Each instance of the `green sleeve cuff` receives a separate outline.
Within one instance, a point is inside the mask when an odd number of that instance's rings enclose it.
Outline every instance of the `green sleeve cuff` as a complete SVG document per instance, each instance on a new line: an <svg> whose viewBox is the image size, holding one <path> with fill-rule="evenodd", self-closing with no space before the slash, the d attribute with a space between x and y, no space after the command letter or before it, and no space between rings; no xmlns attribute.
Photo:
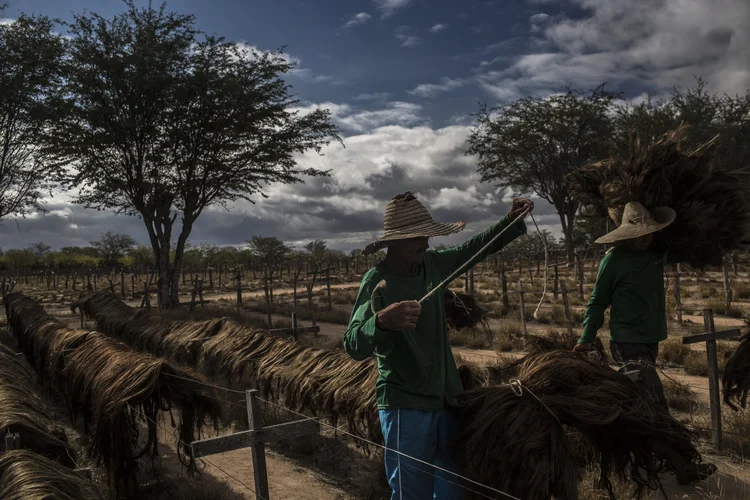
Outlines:
<svg viewBox="0 0 750 500"><path fill-rule="evenodd" d="M384 339L387 331L382 329L377 326L376 321L377 315L374 315L361 324L360 331L371 343L376 344L381 343Z"/></svg>

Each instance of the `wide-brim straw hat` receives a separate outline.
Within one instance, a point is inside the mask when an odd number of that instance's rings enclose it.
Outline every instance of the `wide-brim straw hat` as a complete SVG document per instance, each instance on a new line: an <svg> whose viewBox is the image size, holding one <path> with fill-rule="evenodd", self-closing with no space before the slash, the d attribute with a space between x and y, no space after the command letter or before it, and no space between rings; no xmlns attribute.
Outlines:
<svg viewBox="0 0 750 500"><path fill-rule="evenodd" d="M596 243L604 244L608 244L640 237L660 231L673 223L676 217L676 213L671 207L657 207L649 210L642 204L638 202L629 202L625 206L622 212L621 221L618 227L614 230L596 240ZM619 218L617 210L610 210L610 215L617 224Z"/></svg>
<svg viewBox="0 0 750 500"><path fill-rule="evenodd" d="M366 255L378 251L393 241L422 237L433 237L450 235L461 231L466 227L466 222L461 221L449 223L436 222L425 208L410 191L391 198L386 208L384 220L384 235L376 241L367 245L363 251Z"/></svg>

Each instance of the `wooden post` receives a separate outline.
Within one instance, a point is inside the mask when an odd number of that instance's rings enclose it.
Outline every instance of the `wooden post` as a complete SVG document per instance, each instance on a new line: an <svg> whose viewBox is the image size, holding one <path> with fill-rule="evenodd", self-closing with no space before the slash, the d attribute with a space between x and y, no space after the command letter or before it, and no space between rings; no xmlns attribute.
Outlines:
<svg viewBox="0 0 750 500"><path fill-rule="evenodd" d="M120 282L121 296L124 301L125 299L125 285L124 280L125 282L125 273L123 272L121 272L121 284Z"/></svg>
<svg viewBox="0 0 750 500"><path fill-rule="evenodd" d="M738 266L737 251L733 252L731 256L734 276L737 277L738 275Z"/></svg>
<svg viewBox="0 0 750 500"><path fill-rule="evenodd" d="M674 294L676 303L677 315L677 320L680 325L683 321L682 314L681 300L680 281L680 267L679 263L675 265L674 288Z"/></svg>
<svg viewBox="0 0 750 500"><path fill-rule="evenodd" d="M135 275L133 272L131 275L131 298L134 299L135 299Z"/></svg>
<svg viewBox="0 0 750 500"><path fill-rule="evenodd" d="M579 292L581 301L585 301L584 290L584 266L583 259L577 255L578 259L579 279Z"/></svg>
<svg viewBox="0 0 750 500"><path fill-rule="evenodd" d="M212 268L208 270L209 282L209 287L212 291L213 289L213 270Z"/></svg>
<svg viewBox="0 0 750 500"><path fill-rule="evenodd" d="M727 264L726 262L722 262L723 283L725 294L726 314L728 315L731 308L732 300L732 290L730 286L729 276Z"/></svg>
<svg viewBox="0 0 750 500"><path fill-rule="evenodd" d="M474 294L475 278L474 271L474 267L471 267L469 271L469 294L473 296Z"/></svg>
<svg viewBox="0 0 750 500"><path fill-rule="evenodd" d="M189 309L192 313L195 309L195 302L197 294L198 281L196 278L193 283L193 286L191 294L191 300Z"/></svg>
<svg viewBox="0 0 750 500"><path fill-rule="evenodd" d="M569 335L573 336L571 316L567 293L567 288L565 280L560 281L561 288L563 301L564 312L566 320L567 327Z"/></svg>
<svg viewBox="0 0 750 500"><path fill-rule="evenodd" d="M554 300L557 301L558 297L559 275L559 271L558 266L559 265L555 264L554 269Z"/></svg>
<svg viewBox="0 0 750 500"><path fill-rule="evenodd" d="M526 316L525 312L524 294L523 289L522 282L520 279L518 282L520 302L520 312L522 324L522 330L524 335L527 335Z"/></svg>
<svg viewBox="0 0 750 500"><path fill-rule="evenodd" d="M267 473L265 455L265 446L263 442L253 445L251 449L256 497L259 500L269 500L269 490ZM246 391L246 397L249 427L250 430L258 430L262 428L260 407L258 402L257 395L258 391L254 389Z"/></svg>
<svg viewBox="0 0 750 500"><path fill-rule="evenodd" d="M501 256L500 265L501 263L500 272L501 288L503 309L506 313L510 310L507 281L506 279L504 259Z"/></svg>
<svg viewBox="0 0 750 500"><path fill-rule="evenodd" d="M716 339L706 340L706 348L708 367L710 409L712 425L712 441L718 450L721 448L722 433L721 412L721 407L719 387L719 379ZM704 327L707 332L716 333L714 322L712 309L704 309Z"/></svg>
<svg viewBox="0 0 750 500"><path fill-rule="evenodd" d="M721 404L720 400L719 377L717 351L717 339L726 338L738 338L740 334L739 329L716 332L714 323L713 312L711 309L703 309L705 333L696 334L684 336L682 339L683 344L689 344L706 341L706 347L709 387L709 395L712 433L712 442L717 449L721 449L722 440Z"/></svg>
<svg viewBox="0 0 750 500"><path fill-rule="evenodd" d="M239 312L242 304L241 281L241 275L238 269L236 272L236 278L237 282L236 289L236 293L237 311Z"/></svg>
<svg viewBox="0 0 750 500"><path fill-rule="evenodd" d="M200 303L201 308L202 307L204 306L203 289L203 280L199 280L198 283L198 295Z"/></svg>
<svg viewBox="0 0 750 500"><path fill-rule="evenodd" d="M264 287L266 306L267 319L268 329L273 328L272 323L272 317L269 285L268 268L264 268Z"/></svg>
<svg viewBox="0 0 750 500"><path fill-rule="evenodd" d="M326 270L326 284L327 288L328 304L328 311L332 311L331 285L330 280L330 265L329 265Z"/></svg>
<svg viewBox="0 0 750 500"><path fill-rule="evenodd" d="M297 321L297 317L295 312L292 312L292 332L293 338L296 342L298 340Z"/></svg>
<svg viewBox="0 0 750 500"><path fill-rule="evenodd" d="M113 294L111 295L116 295L114 284L111 278L108 278L109 285L110 291Z"/></svg>
<svg viewBox="0 0 750 500"><path fill-rule="evenodd" d="M533 278L531 261L531 257L529 256L527 263L528 263L528 271L530 283L533 289L534 283Z"/></svg>

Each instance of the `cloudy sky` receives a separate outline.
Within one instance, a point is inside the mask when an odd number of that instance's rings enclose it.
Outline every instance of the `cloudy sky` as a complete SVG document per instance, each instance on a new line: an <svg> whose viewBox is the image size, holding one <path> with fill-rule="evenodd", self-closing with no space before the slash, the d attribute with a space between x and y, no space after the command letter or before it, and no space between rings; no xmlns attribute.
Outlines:
<svg viewBox="0 0 750 500"><path fill-rule="evenodd" d="M474 159L463 154L478 102L494 105L528 95L541 96L561 90L568 83L584 91L606 81L610 89L623 91L630 100L647 94L663 95L675 86L691 86L697 74L705 77L714 91L734 94L750 88L750 2L746 0L375 0L258 0L250 3L233 0L170 0L169 9L196 15L199 28L266 51L282 47L299 66L287 77L303 108L327 107L341 129L345 147L335 144L324 150L325 156L308 155L299 158L299 164L333 170L333 177L311 179L304 185L268 187L266 200L204 212L189 239L192 244L240 245L253 235L276 236L294 245L314 239L326 239L331 247L347 250L364 246L382 231L382 214L387 201L398 192L413 190L439 221L468 220L466 232L438 242L457 243L506 214L509 195L479 182ZM41 240L53 246L84 245L110 228L147 242L142 221L72 206L61 193L48 201L49 215L0 222L2 248L23 247ZM85 9L109 16L123 9L120 0L10 0L4 16L11 19L20 12L40 13L66 20ZM559 234L559 222L550 207L538 202L537 222Z"/></svg>

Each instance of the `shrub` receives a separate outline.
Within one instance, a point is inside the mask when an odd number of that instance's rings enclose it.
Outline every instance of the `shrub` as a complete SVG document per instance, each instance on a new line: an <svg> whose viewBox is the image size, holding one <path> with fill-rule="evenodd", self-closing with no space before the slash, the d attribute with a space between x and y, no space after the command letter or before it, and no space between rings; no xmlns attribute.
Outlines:
<svg viewBox="0 0 750 500"><path fill-rule="evenodd" d="M666 398L670 409L688 412L693 412L698 406L693 393L689 386L689 385L669 378L663 377L663 385Z"/></svg>
<svg viewBox="0 0 750 500"><path fill-rule="evenodd" d="M682 343L682 340L678 337L673 336L660 343L659 348L659 360L665 363L670 364L682 365L690 354L691 350L689 346Z"/></svg>
<svg viewBox="0 0 750 500"><path fill-rule="evenodd" d="M741 458L750 458L750 410L746 409L735 412L733 411L727 411L723 412L724 436L724 441L730 450Z"/></svg>

